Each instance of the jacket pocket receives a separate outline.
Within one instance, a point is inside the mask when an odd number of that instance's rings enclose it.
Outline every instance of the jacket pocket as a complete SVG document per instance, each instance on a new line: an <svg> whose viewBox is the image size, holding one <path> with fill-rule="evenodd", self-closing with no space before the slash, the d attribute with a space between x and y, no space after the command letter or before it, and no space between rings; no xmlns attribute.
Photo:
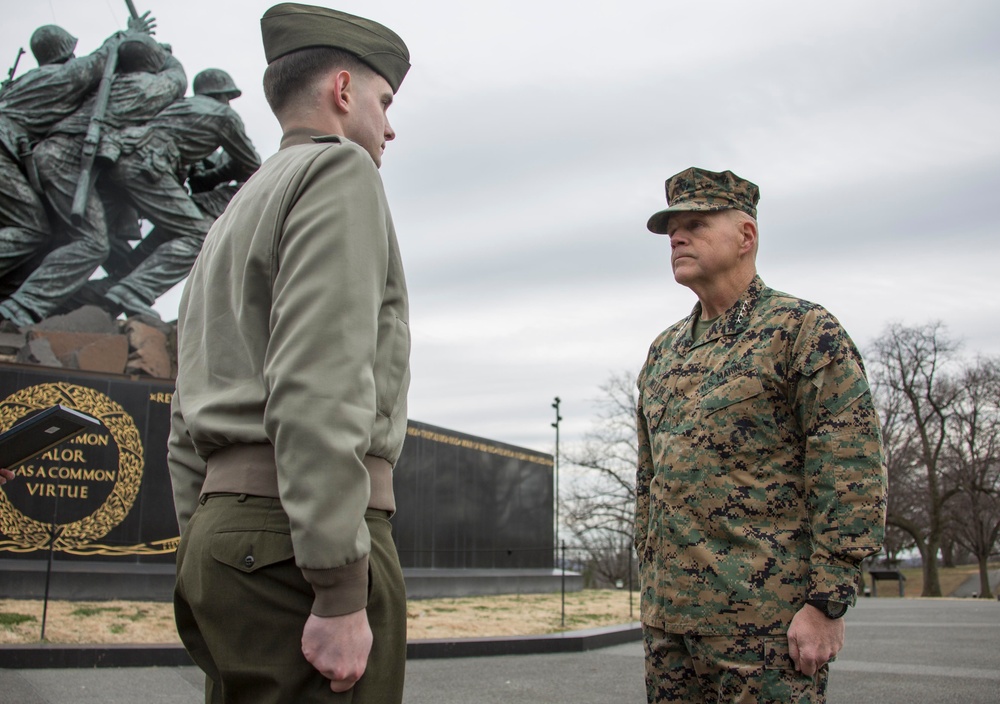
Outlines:
<svg viewBox="0 0 1000 704"><path fill-rule="evenodd" d="M701 408L705 415L710 415L722 410L753 398L765 391L758 374L754 372L734 377L708 391L701 400Z"/></svg>
<svg viewBox="0 0 1000 704"><path fill-rule="evenodd" d="M268 566L292 559L294 555L290 534L271 531L233 531L216 533L211 540L211 553L213 558L221 563L245 573L251 573Z"/></svg>

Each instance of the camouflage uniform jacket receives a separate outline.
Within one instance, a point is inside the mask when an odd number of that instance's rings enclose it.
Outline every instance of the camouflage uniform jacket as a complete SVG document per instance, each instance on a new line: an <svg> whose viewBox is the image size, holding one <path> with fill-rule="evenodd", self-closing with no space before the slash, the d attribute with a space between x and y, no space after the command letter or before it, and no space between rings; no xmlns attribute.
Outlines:
<svg viewBox="0 0 1000 704"><path fill-rule="evenodd" d="M860 561L880 548L884 530L886 480L879 423L858 351L837 320L821 307L770 289L757 277L734 305L694 343L690 335L701 306L655 339L639 377L637 502L635 544L639 560L642 622L669 632L693 634L778 634L786 632L790 621L807 597L854 603L860 580Z"/></svg>

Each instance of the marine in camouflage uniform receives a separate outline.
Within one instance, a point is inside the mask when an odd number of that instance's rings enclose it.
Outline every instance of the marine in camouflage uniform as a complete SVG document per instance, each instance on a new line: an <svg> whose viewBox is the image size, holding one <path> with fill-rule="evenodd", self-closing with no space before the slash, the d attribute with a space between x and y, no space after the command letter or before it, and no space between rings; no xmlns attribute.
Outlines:
<svg viewBox="0 0 1000 704"><path fill-rule="evenodd" d="M828 662L843 643L843 612L854 603L860 586L860 560L880 549L884 528L886 482L878 419L858 350L836 319L820 306L767 288L755 272L757 187L732 174L690 169L666 181L669 208L650 218L649 230L670 235L675 278L700 296L691 314L662 333L652 345L639 378L637 499L635 544L640 563L641 615L645 635L647 692L649 702L824 702Z"/></svg>

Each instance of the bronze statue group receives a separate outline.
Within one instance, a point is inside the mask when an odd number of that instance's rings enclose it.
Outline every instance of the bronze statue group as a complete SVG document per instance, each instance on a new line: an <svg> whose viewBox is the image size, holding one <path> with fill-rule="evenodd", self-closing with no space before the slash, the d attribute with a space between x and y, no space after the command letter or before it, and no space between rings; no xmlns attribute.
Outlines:
<svg viewBox="0 0 1000 704"><path fill-rule="evenodd" d="M230 101L242 94L224 70L209 67L193 77L191 97L184 97L188 86L185 70L168 46L153 39L154 20L133 13L127 31L113 34L91 55L76 57L77 38L61 27L46 24L33 32L29 45L39 67L16 74L16 63L0 90L0 326L24 327L86 304L98 305L113 315L159 315L151 308L157 298L186 277L214 219L220 215L236 190L260 165L259 157ZM100 267L106 277L92 278Z"/></svg>

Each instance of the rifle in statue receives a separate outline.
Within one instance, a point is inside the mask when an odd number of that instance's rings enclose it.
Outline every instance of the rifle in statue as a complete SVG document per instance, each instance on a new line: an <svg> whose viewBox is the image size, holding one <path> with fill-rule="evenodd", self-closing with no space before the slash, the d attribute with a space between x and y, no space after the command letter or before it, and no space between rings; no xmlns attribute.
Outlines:
<svg viewBox="0 0 1000 704"><path fill-rule="evenodd" d="M83 221L89 194L94 185L97 174L94 168L98 146L101 140L102 125L105 119L118 57L117 51L118 41L114 41L109 48L109 52L99 86L82 151L80 177L75 191L71 213L71 222L77 226ZM140 19L131 0L126 1L132 20Z"/></svg>
<svg viewBox="0 0 1000 704"><path fill-rule="evenodd" d="M0 82L0 91L4 90L12 82L18 66L21 57L26 53L22 46L19 49L12 66L8 71L7 77L4 81Z"/></svg>

